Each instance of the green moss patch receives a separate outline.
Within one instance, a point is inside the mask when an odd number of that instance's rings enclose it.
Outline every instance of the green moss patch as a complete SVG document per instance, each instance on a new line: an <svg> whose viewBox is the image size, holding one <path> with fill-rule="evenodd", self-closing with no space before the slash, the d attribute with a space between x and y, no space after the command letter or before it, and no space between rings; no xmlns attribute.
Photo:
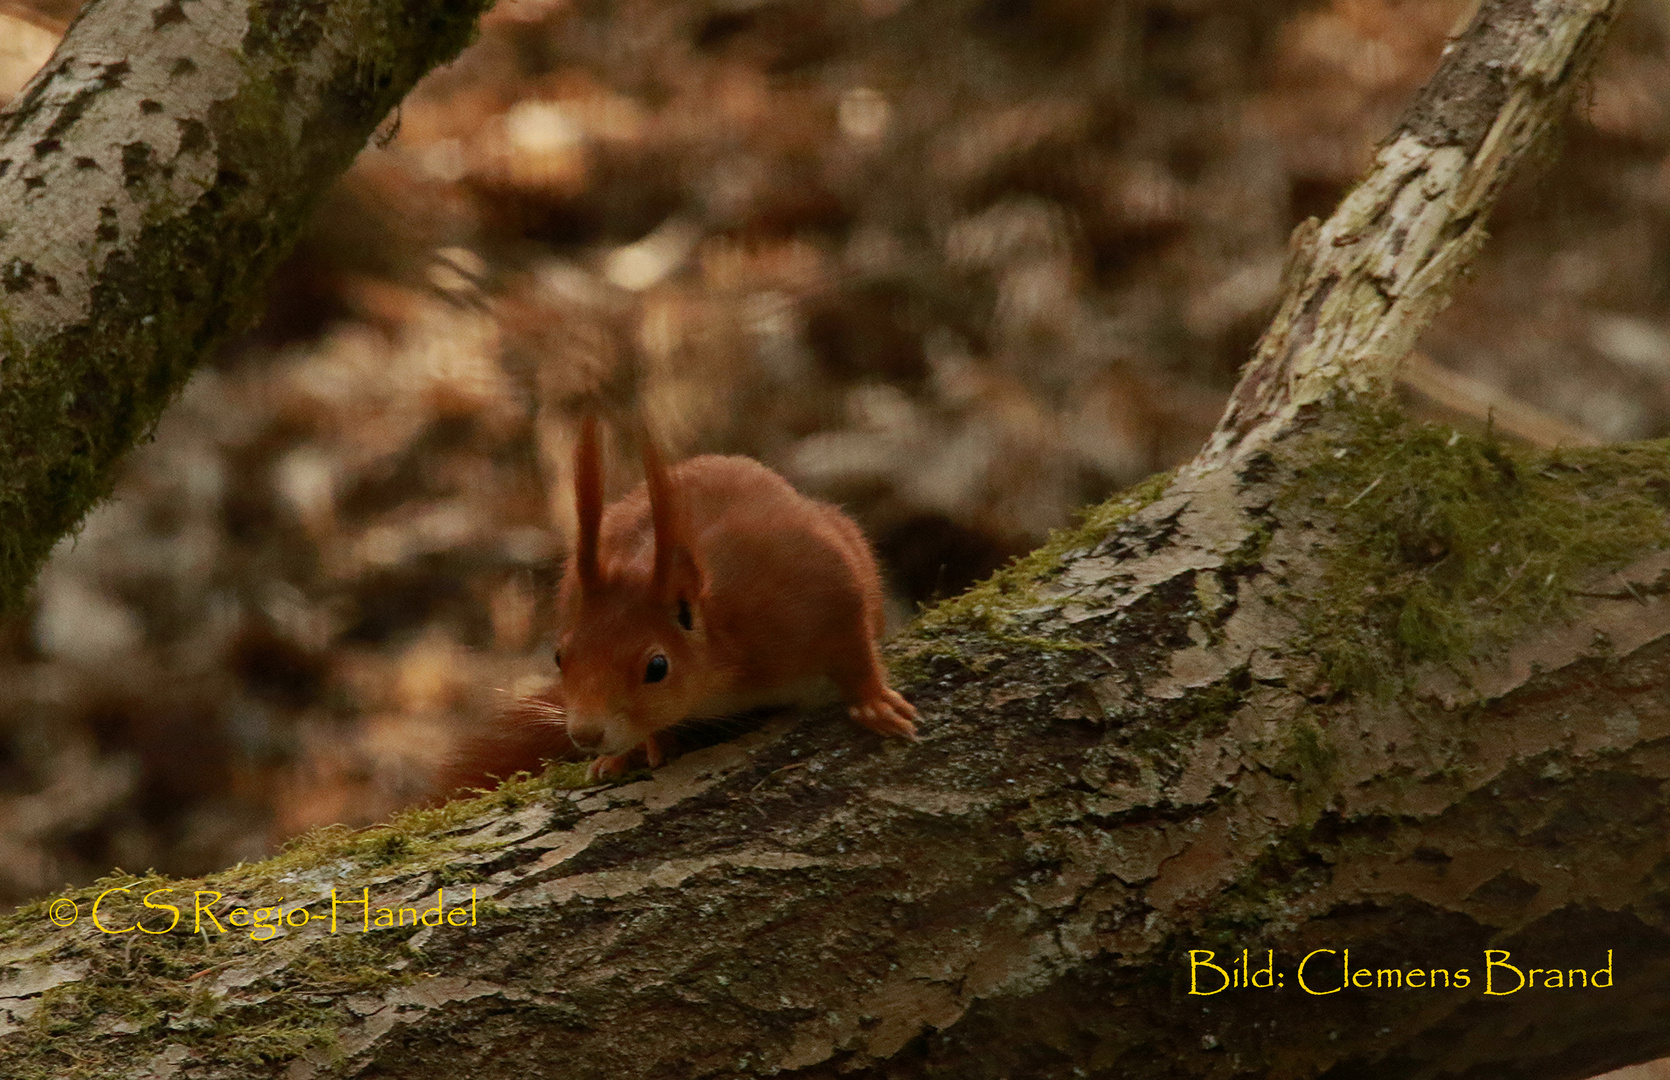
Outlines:
<svg viewBox="0 0 1670 1080"><path fill-rule="evenodd" d="M341 1015L337 1002L346 995L375 992L413 980L409 972L388 970L395 953L374 935L346 937L331 948L290 965L282 992L257 981L249 990L265 998L245 1003L222 1000L211 991L217 966L259 948L234 935L205 946L189 935L123 935L120 948L89 950L94 966L85 979L48 991L24 1031L12 1036L0 1050L0 1071L19 1080L105 1076L170 1044L215 1046L217 1060L250 1065L288 1060L306 1051L335 1048Z"/></svg>
<svg viewBox="0 0 1670 1080"><path fill-rule="evenodd" d="M225 965L248 963L274 944L252 940L246 931L196 935L188 931L70 937L50 954L54 963L88 963L86 977L48 991L26 1027L0 1043L0 1077L33 1080L102 1076L174 1042L188 1046L213 1045L217 1062L252 1064L286 1061L306 1051L334 1050L345 1016L340 999L410 982L415 976L404 963L411 929L333 934L282 969L283 985L260 979L228 1000L213 994L214 974ZM553 790L584 784L585 765L553 766L544 776L515 778L492 792L398 815L390 823L356 831L339 826L317 830L293 841L278 856L257 864L237 866L202 881L174 881L154 875L136 876L118 871L95 884L61 894L76 902L85 921L96 897L112 888L130 887L123 912L151 889L173 889L167 902L180 904L190 919L190 895L197 889L252 895L259 904L286 890L279 882L289 874L341 863L339 887L357 892L356 874L400 862L420 872L426 859L441 882L450 886L480 878L476 868L449 866L448 858L478 845L455 836L493 813L511 811L552 795ZM48 897L0 919L0 930L14 943L40 939L47 948L58 931L48 922ZM484 900L478 914L489 919L502 909Z"/></svg>
<svg viewBox="0 0 1670 1080"><path fill-rule="evenodd" d="M1580 585L1600 572L1612 571L1670 542L1670 444L1661 441L1616 447L1530 451L1436 425L1416 423L1391 410L1350 409L1288 454L1295 474L1276 501L1277 517L1289 528L1308 520L1323 530L1319 553L1325 565L1319 595L1302 597L1295 608L1303 629L1295 651L1316 656L1327 689L1385 694L1405 687L1412 666L1431 662L1455 664L1507 643L1532 626L1571 617Z"/></svg>
<svg viewBox="0 0 1670 1080"><path fill-rule="evenodd" d="M927 681L937 661L950 661L977 671L986 670L986 661L995 656L1009 657L1017 653L1078 653L1094 647L1071 637L1038 635L1018 626L1020 614L1045 602L1038 589L1058 574L1067 555L1091 549L1111 535L1121 523L1156 500L1169 488L1174 473L1157 474L1102 504L1082 510L1078 526L1052 531L1044 546L1016 559L964 593L925 608L889 653L895 682L907 685Z"/></svg>
<svg viewBox="0 0 1670 1080"><path fill-rule="evenodd" d="M520 773L494 790L458 798L440 806L409 809L396 815L388 823L357 830L338 825L319 828L290 841L280 854L248 869L265 877L276 871L306 869L345 859L370 867L390 865L429 855L446 855L458 847L446 835L490 813L514 811L554 792L592 786L586 775L586 762L552 764L539 778Z"/></svg>
<svg viewBox="0 0 1670 1080"><path fill-rule="evenodd" d="M1034 551L1018 558L966 592L925 609L911 628L914 637L931 639L970 629L998 635L1017 612L1038 603L1037 586L1059 573L1064 556L1096 546L1127 518L1157 500L1171 484L1174 474L1169 472L1155 475L1102 504L1082 510L1078 526L1052 531L1046 543Z"/></svg>

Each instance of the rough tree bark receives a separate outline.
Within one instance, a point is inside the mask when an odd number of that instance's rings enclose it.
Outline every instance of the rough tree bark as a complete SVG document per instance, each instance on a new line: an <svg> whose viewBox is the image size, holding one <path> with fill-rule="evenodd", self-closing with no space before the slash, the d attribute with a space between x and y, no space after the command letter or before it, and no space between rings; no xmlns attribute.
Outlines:
<svg viewBox="0 0 1670 1080"><path fill-rule="evenodd" d="M274 861L192 882L113 878L55 908L44 901L10 918L0 939L0 1061L7 1076L235 1077L1118 1076L1580 1076L1670 1052L1670 857L1670 691L1670 458L1659 444L1517 456L1491 441L1406 424L1375 407L1416 331L1446 298L1510 169L1562 112L1616 5L1604 0L1486 0L1370 174L1328 222L1296 233L1288 296L1211 443L1188 469L1093 513L1082 529L914 626L894 654L925 723L920 745L883 744L831 714L788 719L680 757L646 780L571 793L537 780L362 834L316 837ZM237 905L281 909L285 932L194 926L193 889L224 924ZM437 906L473 924L361 931L373 911ZM1218 993L1222 970L1256 977ZM1503 964L1541 973L1527 988Z"/></svg>
<svg viewBox="0 0 1670 1080"><path fill-rule="evenodd" d="M257 313L265 279L292 242L312 205L419 77L463 47L488 0L93 0L75 20L53 58L0 114L0 611L19 603L46 553L109 489L114 460L148 432L198 360Z"/></svg>

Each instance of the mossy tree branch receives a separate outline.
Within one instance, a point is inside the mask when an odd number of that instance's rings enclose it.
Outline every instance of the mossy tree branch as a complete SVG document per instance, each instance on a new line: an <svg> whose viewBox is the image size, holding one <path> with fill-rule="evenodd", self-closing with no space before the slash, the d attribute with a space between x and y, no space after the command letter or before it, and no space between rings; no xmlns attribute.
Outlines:
<svg viewBox="0 0 1670 1080"><path fill-rule="evenodd" d="M74 895L80 921L55 928L45 901L0 924L0 1072L16 1077L687 1077L1458 1076L1574 1078L1670 1052L1670 855L1670 454L1659 444L1522 456L1490 441L1415 426L1375 408L1408 325L1439 304L1503 171L1484 170L1491 131L1519 132L1527 104L1562 100L1612 6L1551 0L1488 0L1404 126L1476 179L1428 198L1394 154L1381 162L1412 194L1356 199L1300 243L1287 302L1217 439L1195 467L1091 513L1083 528L917 624L895 652L905 688L924 714L922 744L882 744L834 714L791 719L679 757L649 778L596 792L533 781L360 835L316 837L276 860L190 883L115 879ZM1392 241L1384 274L1357 246L1402 208L1451 249L1400 269ZM332 894L374 910L478 904L476 925L360 931L360 908L332 908ZM1243 951L1279 985L1190 994L1204 952L1226 973ZM288 916L282 936L190 923L197 888L216 917L268 906ZM1538 88L1521 94L1508 59L1525 56ZM1508 994L1515 978L1487 957L1542 976ZM91 903L109 889L101 919L115 934L90 926Z"/></svg>
<svg viewBox="0 0 1670 1080"><path fill-rule="evenodd" d="M0 115L0 611L19 604L47 552L110 490L113 463L149 430L200 358L253 319L268 275L293 241L315 200L420 76L465 45L487 0L91 0L49 62Z"/></svg>

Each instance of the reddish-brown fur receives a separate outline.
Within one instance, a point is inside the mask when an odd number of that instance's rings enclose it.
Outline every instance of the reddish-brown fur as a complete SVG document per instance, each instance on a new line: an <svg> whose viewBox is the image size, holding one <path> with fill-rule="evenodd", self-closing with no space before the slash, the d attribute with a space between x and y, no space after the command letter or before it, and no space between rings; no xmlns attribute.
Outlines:
<svg viewBox="0 0 1670 1080"><path fill-rule="evenodd" d="M517 698L494 718L493 724L465 741L434 783L434 799L443 800L453 792L496 786L498 782L519 772L537 772L547 760L575 760L583 756L567 736L560 695L555 687L539 695Z"/></svg>
<svg viewBox="0 0 1670 1080"><path fill-rule="evenodd" d="M882 734L915 738L915 708L889 686L876 644L884 622L878 570L870 546L855 523L834 506L803 497L774 471L749 458L707 455L666 467L644 437L645 484L612 505L602 507L602 475L595 420L586 420L576 450L576 496L580 527L575 552L558 591L560 706L566 713L566 739L551 739L550 722L516 718L509 725L524 734L504 740L598 753L589 773L596 779L624 770L639 748L657 766L665 753L658 734L687 718L725 716L751 706L802 699L815 681L832 680L856 722ZM533 712L550 713L555 695Z"/></svg>

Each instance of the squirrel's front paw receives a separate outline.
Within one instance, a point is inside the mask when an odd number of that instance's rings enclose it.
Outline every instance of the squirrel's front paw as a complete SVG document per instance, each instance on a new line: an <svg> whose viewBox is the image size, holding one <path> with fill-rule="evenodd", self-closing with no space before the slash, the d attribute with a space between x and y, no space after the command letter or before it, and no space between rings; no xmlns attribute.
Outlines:
<svg viewBox="0 0 1670 1080"><path fill-rule="evenodd" d="M599 756L590 762L587 769L587 780L591 783L598 783L629 771L635 767L634 762L636 751L630 751L624 754Z"/></svg>
<svg viewBox="0 0 1670 1080"><path fill-rule="evenodd" d="M917 717L917 710L897 692L884 686L878 694L850 707L849 714L853 720L865 727L885 736L897 736L916 741L918 737L914 721Z"/></svg>
<svg viewBox="0 0 1670 1080"><path fill-rule="evenodd" d="M666 749L662 742L660 732L651 735L645 742L623 754L598 756L589 763L586 776L589 782L597 783L638 768L658 768L666 762Z"/></svg>

